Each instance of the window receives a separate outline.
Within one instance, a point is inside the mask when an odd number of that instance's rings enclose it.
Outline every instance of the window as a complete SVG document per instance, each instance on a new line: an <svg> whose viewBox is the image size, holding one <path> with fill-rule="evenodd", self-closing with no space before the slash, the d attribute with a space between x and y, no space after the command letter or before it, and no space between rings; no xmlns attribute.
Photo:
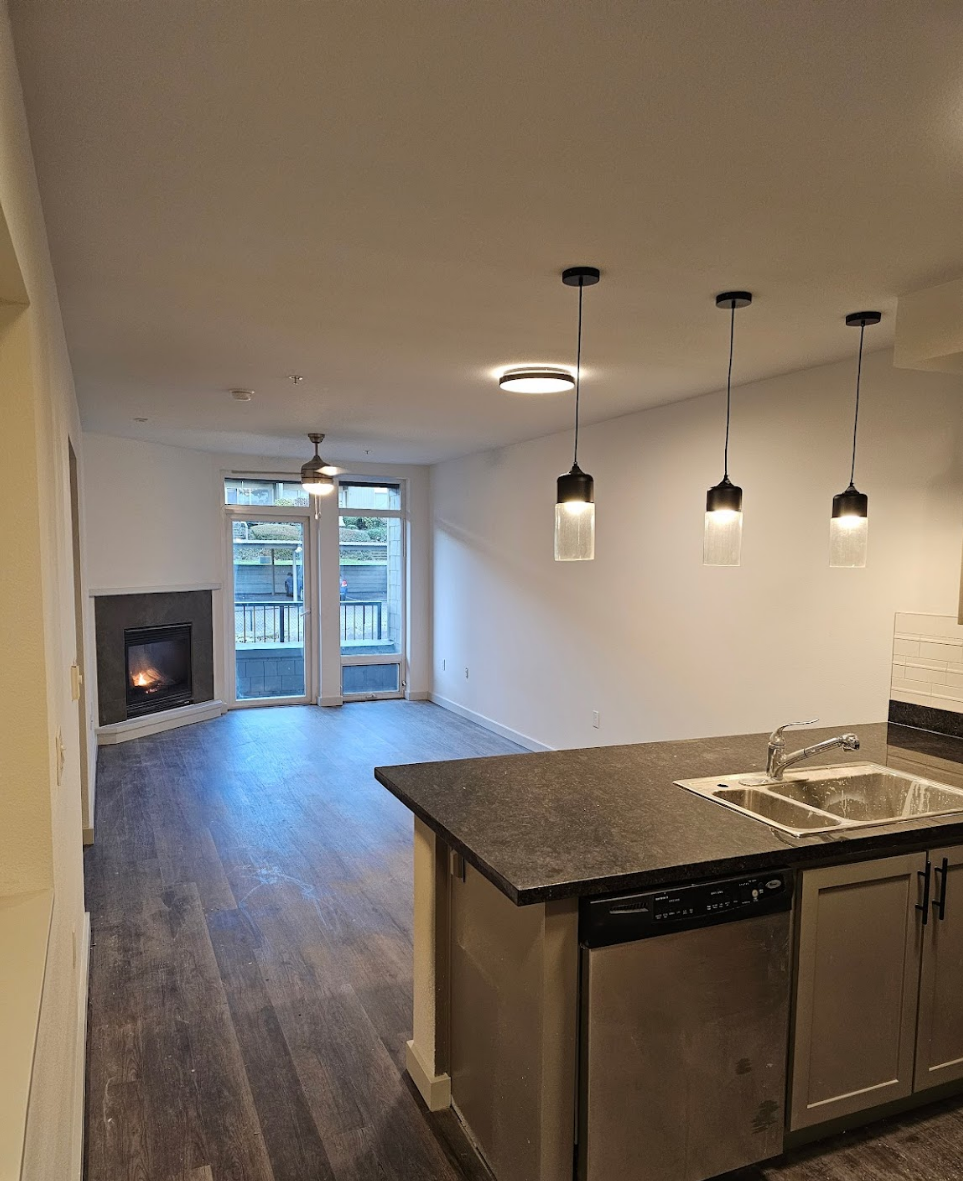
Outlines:
<svg viewBox="0 0 963 1181"><path fill-rule="evenodd" d="M397 654L401 652L402 592L402 522L400 518L365 514L342 514L339 519L340 533L340 589L342 630L341 645L342 655Z"/></svg>
<svg viewBox="0 0 963 1181"><path fill-rule="evenodd" d="M392 485L349 481L339 483L339 508L376 511L383 510L400 510L401 506L400 485Z"/></svg>
<svg viewBox="0 0 963 1181"><path fill-rule="evenodd" d="M237 477L225 478L225 504L248 506L303 507L309 505L309 495L298 481L262 479L249 479Z"/></svg>

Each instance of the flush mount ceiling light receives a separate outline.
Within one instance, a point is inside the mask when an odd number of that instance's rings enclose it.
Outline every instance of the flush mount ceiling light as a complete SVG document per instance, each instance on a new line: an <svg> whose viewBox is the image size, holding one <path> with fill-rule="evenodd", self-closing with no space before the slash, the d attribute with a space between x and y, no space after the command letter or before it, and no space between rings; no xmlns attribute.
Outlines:
<svg viewBox="0 0 963 1181"><path fill-rule="evenodd" d="M575 387L575 380L570 373L564 370L544 367L523 367L506 371L499 378L500 388L507 392L527 394L549 394L569 391Z"/></svg>
<svg viewBox="0 0 963 1181"><path fill-rule="evenodd" d="M323 433L311 432L307 436L314 445L315 452L313 458L301 466L301 484L311 494L317 496L327 495L334 491L334 482L333 477L339 473L339 469L326 461L319 456L319 447L325 437Z"/></svg>
<svg viewBox="0 0 963 1181"><path fill-rule="evenodd" d="M862 361L865 326L879 324L882 314L877 311L863 311L846 315L846 325L860 328L857 369L851 476L849 486L833 498L830 534L830 566L840 568L861 568L866 566L868 538L868 496L857 490L854 484Z"/></svg>
<svg viewBox="0 0 963 1181"><path fill-rule="evenodd" d="M741 488L731 482L728 471L728 453L731 406L731 382L733 361L735 309L751 305L752 296L749 292L734 291L719 294L716 298L717 307L730 310L730 334L727 379L726 422L724 456L724 475L722 481L707 491L706 504L703 561L705 565L724 566L736 566L740 565L743 516L742 509L743 493Z"/></svg>
<svg viewBox="0 0 963 1181"><path fill-rule="evenodd" d="M252 400L254 392L253 390L236 388L230 391L232 398L237 401L246 402Z"/></svg>
<svg viewBox="0 0 963 1181"><path fill-rule="evenodd" d="M598 268L581 266L568 268L562 272L562 280L565 285L578 287L578 325L575 382L575 427L573 464L569 472L558 477L555 516L555 561L594 560L595 527L594 479L579 468L578 459L582 318L583 288L599 283L600 273Z"/></svg>

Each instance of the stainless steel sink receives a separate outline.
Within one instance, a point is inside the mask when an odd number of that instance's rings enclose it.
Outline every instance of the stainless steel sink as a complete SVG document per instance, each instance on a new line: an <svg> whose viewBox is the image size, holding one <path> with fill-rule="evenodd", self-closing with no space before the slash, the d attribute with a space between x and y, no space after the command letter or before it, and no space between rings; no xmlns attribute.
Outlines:
<svg viewBox="0 0 963 1181"><path fill-rule="evenodd" d="M786 774L782 781L766 780L764 775L751 773L678 781L678 785L796 836L905 822L919 818L963 812L963 791L875 764L862 763L810 769Z"/></svg>

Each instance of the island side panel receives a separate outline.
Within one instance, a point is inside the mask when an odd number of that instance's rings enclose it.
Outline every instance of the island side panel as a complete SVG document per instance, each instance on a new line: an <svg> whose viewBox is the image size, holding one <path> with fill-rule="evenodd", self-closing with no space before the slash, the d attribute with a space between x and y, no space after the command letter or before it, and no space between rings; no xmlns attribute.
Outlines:
<svg viewBox="0 0 963 1181"><path fill-rule="evenodd" d="M407 1043L406 1068L430 1111L437 1111L449 1107L451 1099L448 1038L449 1024L449 849L422 820L415 818L413 851L414 861L413 984L413 1038Z"/></svg>
<svg viewBox="0 0 963 1181"><path fill-rule="evenodd" d="M518 907L469 864L451 883L451 1033L450 1062L452 1103L499 1181L572 1181L574 1160L577 1053L577 994L578 980L577 901L573 899Z"/></svg>

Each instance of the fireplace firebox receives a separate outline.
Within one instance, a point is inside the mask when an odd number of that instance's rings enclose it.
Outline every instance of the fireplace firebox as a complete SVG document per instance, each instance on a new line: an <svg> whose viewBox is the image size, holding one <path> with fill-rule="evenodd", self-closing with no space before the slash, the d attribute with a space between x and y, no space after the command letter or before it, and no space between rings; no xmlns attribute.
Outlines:
<svg viewBox="0 0 963 1181"><path fill-rule="evenodd" d="M132 718L189 704L193 702L191 623L124 630L127 682L126 691L127 717Z"/></svg>

